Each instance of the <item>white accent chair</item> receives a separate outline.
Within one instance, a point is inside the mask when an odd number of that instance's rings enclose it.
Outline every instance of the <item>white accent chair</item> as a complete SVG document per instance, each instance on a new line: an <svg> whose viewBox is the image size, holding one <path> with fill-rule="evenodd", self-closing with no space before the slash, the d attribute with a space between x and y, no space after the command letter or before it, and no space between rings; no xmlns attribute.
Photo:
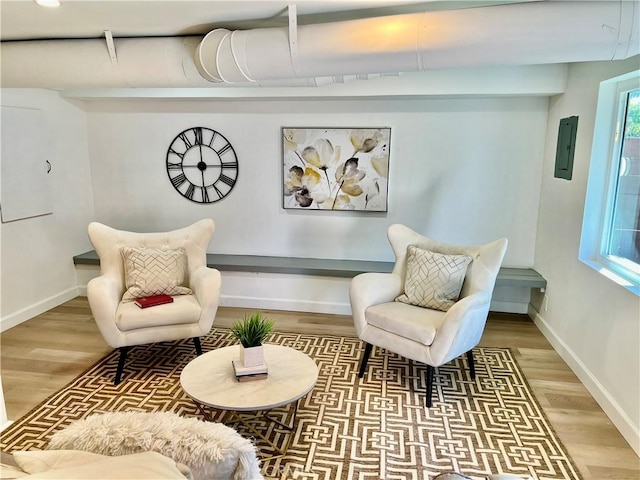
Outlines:
<svg viewBox="0 0 640 480"><path fill-rule="evenodd" d="M350 286L350 300L355 327L359 338L365 342L365 350L360 364L359 378L364 376L368 359L373 346L383 348L427 365L426 392L426 406L431 408L432 402L434 368L445 364L466 352L471 376L475 378L472 349L479 343L486 323L495 282L507 247L507 239L503 238L481 246L460 246L441 243L420 234L403 225L396 224L389 226L387 234L396 258L392 273L363 273L354 277ZM407 250L409 246L449 255L467 255L473 258L467 269L459 299L448 311L439 311L394 301L404 290L404 282L407 265Z"/></svg>
<svg viewBox="0 0 640 480"><path fill-rule="evenodd" d="M87 287L87 295L92 314L103 337L107 344L121 351L114 383L119 384L129 347L137 345L192 338L198 355L203 353L199 337L208 333L212 327L219 303L221 280L220 271L207 267L206 253L214 231L214 222L210 219L204 219L184 228L168 232L140 233L118 230L93 221L88 227L88 235L100 259L101 275L89 281ZM175 295L173 303L141 309L132 301L122 302L126 286L124 262L121 252L122 247L169 250L184 249L187 259L185 283L193 292L189 295Z"/></svg>

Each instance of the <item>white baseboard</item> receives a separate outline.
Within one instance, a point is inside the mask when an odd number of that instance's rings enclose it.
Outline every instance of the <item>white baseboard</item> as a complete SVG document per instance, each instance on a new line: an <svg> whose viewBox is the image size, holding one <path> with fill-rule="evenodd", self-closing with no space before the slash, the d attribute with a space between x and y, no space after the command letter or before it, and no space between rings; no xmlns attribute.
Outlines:
<svg viewBox="0 0 640 480"><path fill-rule="evenodd" d="M569 347L555 332L539 313L535 313L534 322L550 343L580 380L638 456L640 456L640 429L634 425L630 418L580 359Z"/></svg>
<svg viewBox="0 0 640 480"><path fill-rule="evenodd" d="M0 432L1 432L11 425L14 422L12 421L7 421L0 425Z"/></svg>
<svg viewBox="0 0 640 480"><path fill-rule="evenodd" d="M22 309L0 318L0 332L3 332L51 309L78 296L78 287L71 287L71 288Z"/></svg>

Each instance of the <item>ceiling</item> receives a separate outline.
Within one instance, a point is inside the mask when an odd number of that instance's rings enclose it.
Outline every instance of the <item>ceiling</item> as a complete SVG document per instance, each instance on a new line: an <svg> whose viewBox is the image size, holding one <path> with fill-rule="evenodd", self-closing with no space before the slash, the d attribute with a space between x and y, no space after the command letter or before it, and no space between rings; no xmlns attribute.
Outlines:
<svg viewBox="0 0 640 480"><path fill-rule="evenodd" d="M281 0L61 0L58 8L41 7L32 0L0 0L0 53L2 60L0 80L4 87L72 89L121 88L204 88L223 85L273 87L313 87L411 73L461 68L534 66L630 58L640 52L640 0L321 0L299 0L293 5Z"/></svg>
<svg viewBox="0 0 640 480"><path fill-rule="evenodd" d="M32 0L0 0L0 41L46 39L93 38L104 37L104 31L110 31L114 37L135 37L203 35L214 28L243 29L287 26L288 19L287 6L292 2L271 0L254 1L234 0L171 0L61 0L61 6L56 8L41 7ZM295 4L300 25L415 12L445 10L511 3L524 3L538 0L468 0L464 1L444 0L419 1L403 0L298 0Z"/></svg>

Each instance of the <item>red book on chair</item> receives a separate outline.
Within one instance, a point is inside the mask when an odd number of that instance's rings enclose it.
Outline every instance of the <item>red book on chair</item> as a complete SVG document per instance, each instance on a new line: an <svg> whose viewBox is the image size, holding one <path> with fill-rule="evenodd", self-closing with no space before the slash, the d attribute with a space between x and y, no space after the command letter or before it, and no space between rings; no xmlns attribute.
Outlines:
<svg viewBox="0 0 640 480"><path fill-rule="evenodd" d="M145 297L137 298L134 303L141 308L145 308L149 307L168 303L172 303L174 301L173 297L165 294L156 295Z"/></svg>

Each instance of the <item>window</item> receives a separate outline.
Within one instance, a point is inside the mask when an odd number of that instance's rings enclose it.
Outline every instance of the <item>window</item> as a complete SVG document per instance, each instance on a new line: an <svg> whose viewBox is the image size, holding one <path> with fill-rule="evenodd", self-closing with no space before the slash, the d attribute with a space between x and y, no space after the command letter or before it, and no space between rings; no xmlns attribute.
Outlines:
<svg viewBox="0 0 640 480"><path fill-rule="evenodd" d="M597 111L580 250L580 260L640 296L640 83L640 72L634 72L601 83Z"/></svg>
<svg viewBox="0 0 640 480"><path fill-rule="evenodd" d="M640 88L624 92L620 95L621 99L614 149L614 160L617 164L617 173L612 191L612 220L609 226L609 236L605 252L613 261L627 265L637 273L640 273L640 192L639 184L640 176Z"/></svg>

